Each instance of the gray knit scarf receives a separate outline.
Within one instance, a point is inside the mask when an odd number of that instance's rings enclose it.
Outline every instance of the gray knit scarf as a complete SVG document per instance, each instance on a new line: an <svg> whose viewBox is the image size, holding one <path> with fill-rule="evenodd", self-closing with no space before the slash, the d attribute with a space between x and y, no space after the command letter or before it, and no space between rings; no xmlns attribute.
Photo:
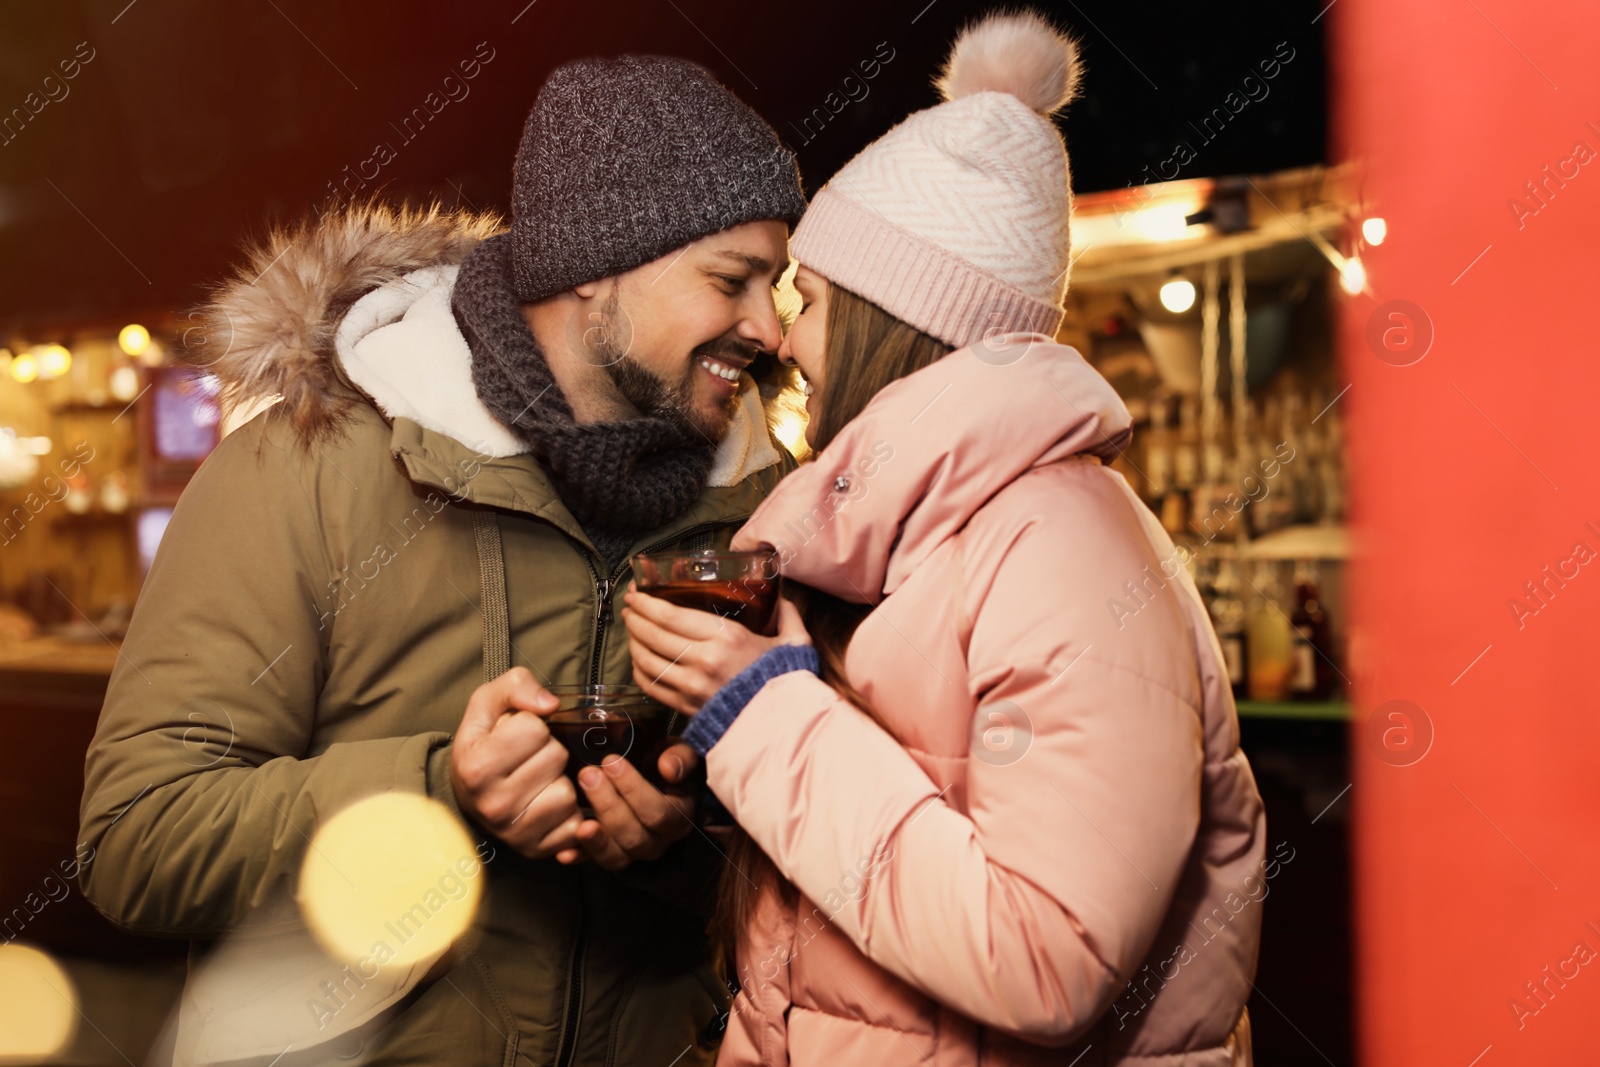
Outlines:
<svg viewBox="0 0 1600 1067"><path fill-rule="evenodd" d="M617 567L635 540L681 516L702 494L715 458L715 445L691 427L666 417L650 416L597 424L577 424L566 396L556 385L545 356L532 335L514 293L508 233L485 240L471 252L461 266L452 299L453 311L472 352L472 375L477 394L496 417L524 440L548 473L560 498L605 556L610 567Z"/></svg>

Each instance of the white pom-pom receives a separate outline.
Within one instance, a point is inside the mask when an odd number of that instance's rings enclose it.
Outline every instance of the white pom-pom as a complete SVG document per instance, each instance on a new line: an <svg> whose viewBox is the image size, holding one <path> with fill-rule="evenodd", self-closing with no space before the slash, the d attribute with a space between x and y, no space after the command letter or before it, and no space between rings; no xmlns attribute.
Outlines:
<svg viewBox="0 0 1600 1067"><path fill-rule="evenodd" d="M1012 94L1041 115L1049 116L1077 97L1081 72L1076 42L1032 10L991 14L966 28L957 40L937 85L946 100L955 100L978 92L995 91Z"/></svg>

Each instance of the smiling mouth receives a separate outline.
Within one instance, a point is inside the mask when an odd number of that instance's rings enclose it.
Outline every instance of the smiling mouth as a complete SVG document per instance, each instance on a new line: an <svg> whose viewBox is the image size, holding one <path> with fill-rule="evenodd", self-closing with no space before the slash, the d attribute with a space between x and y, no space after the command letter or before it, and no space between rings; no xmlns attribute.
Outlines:
<svg viewBox="0 0 1600 1067"><path fill-rule="evenodd" d="M699 356L696 361L698 365L709 373L730 383L738 383L743 369L741 365L730 363L714 357L706 356Z"/></svg>

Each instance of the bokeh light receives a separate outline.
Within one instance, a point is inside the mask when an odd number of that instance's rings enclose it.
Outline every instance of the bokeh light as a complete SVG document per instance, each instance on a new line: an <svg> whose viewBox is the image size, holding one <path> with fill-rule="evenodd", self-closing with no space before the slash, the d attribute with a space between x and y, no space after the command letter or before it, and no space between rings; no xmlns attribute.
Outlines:
<svg viewBox="0 0 1600 1067"><path fill-rule="evenodd" d="M1347 294L1356 295L1364 291L1367 283L1367 273L1364 265L1360 258L1353 256L1346 260L1340 269L1340 285Z"/></svg>
<svg viewBox="0 0 1600 1067"><path fill-rule="evenodd" d="M43 952L25 945L10 943L0 946L0 1064L33 1064L55 1057L67 1047L76 1032L78 1015L76 991L68 976L56 962Z"/></svg>
<svg viewBox="0 0 1600 1067"><path fill-rule="evenodd" d="M363 800L336 814L315 835L300 873L299 900L309 926L324 948L337 958L371 974L374 967L402 967L439 957L471 926L481 899L483 874L472 840L461 823L443 806L420 794L384 793Z"/></svg>
<svg viewBox="0 0 1600 1067"><path fill-rule="evenodd" d="M139 377L138 372L133 366L121 366L112 371L109 380L109 387L111 394L115 399L125 402L133 400L139 391Z"/></svg>
<svg viewBox="0 0 1600 1067"><path fill-rule="evenodd" d="M50 344L41 347L38 351L39 376L49 379L60 377L70 369L72 361L72 355L69 349L59 344Z"/></svg>
<svg viewBox="0 0 1600 1067"><path fill-rule="evenodd" d="M147 328L138 324L129 324L120 331L118 338L118 342L123 352L131 356L137 356L144 352L150 342L150 336Z"/></svg>
<svg viewBox="0 0 1600 1067"><path fill-rule="evenodd" d="M784 411L777 418L773 427L774 434L792 455L798 455L804 446L804 437L807 425L803 414L798 414L792 411Z"/></svg>

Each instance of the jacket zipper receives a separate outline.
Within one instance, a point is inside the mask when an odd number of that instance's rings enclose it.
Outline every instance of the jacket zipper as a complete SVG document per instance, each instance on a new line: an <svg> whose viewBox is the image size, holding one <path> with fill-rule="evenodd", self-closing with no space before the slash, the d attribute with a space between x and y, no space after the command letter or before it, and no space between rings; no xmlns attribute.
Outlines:
<svg viewBox="0 0 1600 1067"><path fill-rule="evenodd" d="M611 584L609 579L603 578L589 551L574 540L574 545L580 552L590 572L596 596L596 612L591 641L591 663L589 681L590 685L599 685L601 673L601 653L607 622Z"/></svg>
<svg viewBox="0 0 1600 1067"><path fill-rule="evenodd" d="M586 936L585 903L580 874L577 930L567 976L568 991L555 1067L569 1067L575 1055L582 997L582 967ZM611 613L610 597L616 584L630 564L626 561L610 576L603 576L595 564L591 551L569 536L590 571L595 590L597 607L591 649L590 685L600 685L603 648ZM646 547L642 552L652 552L689 537L723 526L744 524L745 518L720 520L689 528Z"/></svg>
<svg viewBox="0 0 1600 1067"><path fill-rule="evenodd" d="M555 1060L556 1067L569 1067L576 1053L577 1033L581 1015L581 1005L583 990L583 960L586 936L586 911L585 896L582 889L582 872L577 872L579 880L577 931L569 963L567 981L567 995L561 1035Z"/></svg>
<svg viewBox="0 0 1600 1067"><path fill-rule="evenodd" d="M602 576L589 551L574 540L574 546L578 547L590 571L596 593L597 607L591 650L590 685L600 685L604 644L611 619L611 596L631 564L627 559L610 576ZM689 528L649 545L632 555L657 551L683 539L722 527L743 525L749 516L738 518L713 521Z"/></svg>

